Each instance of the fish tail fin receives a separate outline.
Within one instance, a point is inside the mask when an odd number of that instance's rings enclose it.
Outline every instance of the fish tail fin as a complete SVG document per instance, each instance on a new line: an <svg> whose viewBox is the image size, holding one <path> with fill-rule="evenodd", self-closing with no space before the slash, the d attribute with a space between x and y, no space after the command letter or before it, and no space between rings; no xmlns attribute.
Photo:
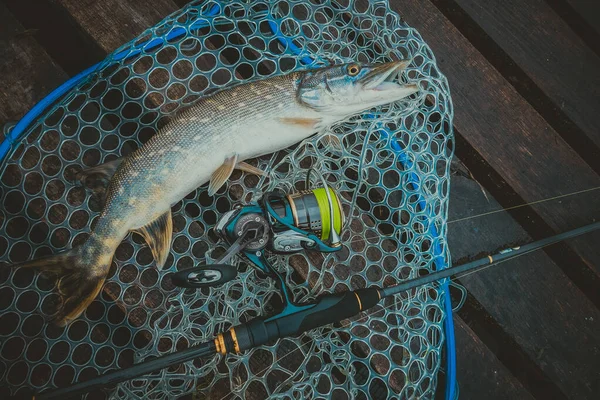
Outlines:
<svg viewBox="0 0 600 400"><path fill-rule="evenodd" d="M51 318L56 325L65 326L81 315L96 297L102 288L110 267L113 254L105 250L101 253L97 251L89 251L90 247L87 243L82 246L63 253L34 260L21 264L15 265L15 267L32 268L52 273L58 276L56 287L61 300L56 312Z"/></svg>

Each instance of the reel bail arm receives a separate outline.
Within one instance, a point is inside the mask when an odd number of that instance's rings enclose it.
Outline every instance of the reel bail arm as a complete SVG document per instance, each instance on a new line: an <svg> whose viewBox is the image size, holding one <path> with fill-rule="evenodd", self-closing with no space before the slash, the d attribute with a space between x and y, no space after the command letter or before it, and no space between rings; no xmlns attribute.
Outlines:
<svg viewBox="0 0 600 400"><path fill-rule="evenodd" d="M284 196L273 191L266 192L260 202L237 206L223 215L215 227L215 231L230 246L222 256L211 265L202 265L180 271L172 276L174 285L185 288L196 288L216 286L227 282L237 275L235 267L226 264L234 255L242 252L256 268L275 279L283 295L286 307L293 304L290 290L285 285L285 279L266 261L265 249L281 254L291 254L306 250L315 250L323 252L333 252L341 249L340 233L344 222L344 215L338 195L327 183L324 177L312 167L306 172L306 190ZM311 178L314 173L319 178L322 188L311 187Z"/></svg>

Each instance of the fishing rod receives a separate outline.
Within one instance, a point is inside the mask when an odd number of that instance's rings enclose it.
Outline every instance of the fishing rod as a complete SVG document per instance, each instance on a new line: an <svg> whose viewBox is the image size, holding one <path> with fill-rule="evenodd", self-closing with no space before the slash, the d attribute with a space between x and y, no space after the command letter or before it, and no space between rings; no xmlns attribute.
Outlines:
<svg viewBox="0 0 600 400"><path fill-rule="evenodd" d="M233 352L238 354L281 338L293 336L352 317L384 300L402 292L458 275L474 272L547 246L600 229L600 221L592 224L518 247L508 248L471 262L439 271L384 288L373 287L333 294L324 294L311 303L306 303L292 309L289 313L268 317L263 317L232 327L227 331L218 334L214 340L195 345L186 349L139 363L127 368L105 374L71 386L41 393L33 397L37 400L56 399L64 399L110 386L201 357L213 356L218 353L223 355Z"/></svg>

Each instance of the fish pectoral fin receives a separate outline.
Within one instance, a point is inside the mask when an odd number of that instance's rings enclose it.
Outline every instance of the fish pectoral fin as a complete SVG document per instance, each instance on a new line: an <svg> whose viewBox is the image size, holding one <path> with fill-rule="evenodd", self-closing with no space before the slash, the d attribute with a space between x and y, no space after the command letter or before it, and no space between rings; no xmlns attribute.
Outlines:
<svg viewBox="0 0 600 400"><path fill-rule="evenodd" d="M235 167L235 169L261 176L268 176L268 174L264 171L247 163L242 161L243 162L238 162Z"/></svg>
<svg viewBox="0 0 600 400"><path fill-rule="evenodd" d="M306 128L315 128L323 121L319 118L315 118L295 117L282 117L278 120L284 124L294 126L298 126Z"/></svg>
<svg viewBox="0 0 600 400"><path fill-rule="evenodd" d="M170 210L143 227L135 230L144 237L150 248L156 263L157 268L161 270L165 263L169 254L171 246L171 242L173 231L173 226L172 221L171 212Z"/></svg>
<svg viewBox="0 0 600 400"><path fill-rule="evenodd" d="M80 182L84 185L87 185L89 178L95 176L97 180L102 180L109 181L112 177L122 162L124 158L121 157L116 159L81 171L75 176L75 180Z"/></svg>
<svg viewBox="0 0 600 400"><path fill-rule="evenodd" d="M230 157L226 158L223 164L218 168L214 171L211 177L208 188L208 193L210 196L214 195L223 184L228 180L236 166L238 157L238 154L235 154Z"/></svg>
<svg viewBox="0 0 600 400"><path fill-rule="evenodd" d="M328 133L323 135L323 141L326 146L328 146L334 150L338 152L342 152L343 148L342 144L340 140L336 135Z"/></svg>

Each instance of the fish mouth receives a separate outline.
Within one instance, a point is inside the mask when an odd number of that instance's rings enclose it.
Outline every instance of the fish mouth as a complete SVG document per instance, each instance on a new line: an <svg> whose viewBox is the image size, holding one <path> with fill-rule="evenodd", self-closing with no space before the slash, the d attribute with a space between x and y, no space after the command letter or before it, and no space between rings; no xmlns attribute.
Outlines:
<svg viewBox="0 0 600 400"><path fill-rule="evenodd" d="M398 82L398 76L412 63L412 58L407 60L395 61L386 63L373 67L371 71L360 80L366 90L382 91L393 90L400 88L407 88L409 87L415 89L415 93L418 90L417 85L412 84L404 85Z"/></svg>

